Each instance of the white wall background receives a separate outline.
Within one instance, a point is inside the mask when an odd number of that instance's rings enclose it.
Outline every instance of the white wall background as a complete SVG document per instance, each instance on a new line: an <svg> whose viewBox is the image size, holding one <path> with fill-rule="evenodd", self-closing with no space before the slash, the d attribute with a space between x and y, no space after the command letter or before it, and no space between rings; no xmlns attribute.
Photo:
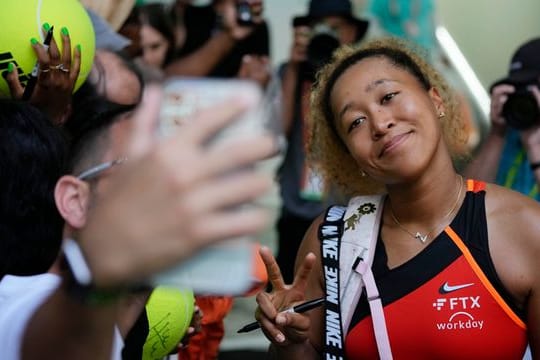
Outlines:
<svg viewBox="0 0 540 360"><path fill-rule="evenodd" d="M486 88L498 79L503 77L507 73L511 56L520 44L534 37L540 37L540 1L536 0L437 0L437 17L441 24L447 27L471 65Z"/></svg>
<svg viewBox="0 0 540 360"><path fill-rule="evenodd" d="M271 52L273 65L277 65L288 58L289 51L291 44L291 39L292 35L291 26L292 18L297 15L302 15L307 13L308 4L308 0L265 0L264 7L265 16L269 24L271 32Z"/></svg>

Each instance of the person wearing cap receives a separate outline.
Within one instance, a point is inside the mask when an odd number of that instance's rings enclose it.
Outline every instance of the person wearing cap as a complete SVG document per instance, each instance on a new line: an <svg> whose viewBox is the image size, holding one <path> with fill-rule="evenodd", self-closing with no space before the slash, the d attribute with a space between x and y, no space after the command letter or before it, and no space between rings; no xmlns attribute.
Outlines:
<svg viewBox="0 0 540 360"><path fill-rule="evenodd" d="M279 239L278 261L286 281L292 281L294 262L299 245L307 229L315 217L322 212L325 206L323 193L318 176L310 170L305 161L304 143L305 137L304 123L309 116L309 90L314 80L314 74L318 67L329 59L333 50L340 45L356 43L366 38L370 22L354 17L352 3L348 0L311 0L307 14L295 17L292 22L294 37L288 61L279 68L282 78L282 106L283 128L288 140L288 147L279 174L282 202L281 216L277 224Z"/></svg>
<svg viewBox="0 0 540 360"><path fill-rule="evenodd" d="M491 106L490 111L491 127L487 136L476 155L464 171L467 176L487 181L492 181L520 192L539 201L540 195L538 189L540 182L540 76L540 38L534 38L522 44L512 56L508 76L494 83L491 87Z"/></svg>

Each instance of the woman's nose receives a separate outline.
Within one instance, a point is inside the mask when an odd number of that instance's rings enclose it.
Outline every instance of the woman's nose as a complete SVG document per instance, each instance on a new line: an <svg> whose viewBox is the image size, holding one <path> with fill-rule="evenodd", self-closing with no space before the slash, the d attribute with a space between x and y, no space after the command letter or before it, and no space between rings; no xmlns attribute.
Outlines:
<svg viewBox="0 0 540 360"><path fill-rule="evenodd" d="M370 123L373 137L378 138L384 136L395 124L395 120L393 116L389 112L383 111L377 111L372 115Z"/></svg>

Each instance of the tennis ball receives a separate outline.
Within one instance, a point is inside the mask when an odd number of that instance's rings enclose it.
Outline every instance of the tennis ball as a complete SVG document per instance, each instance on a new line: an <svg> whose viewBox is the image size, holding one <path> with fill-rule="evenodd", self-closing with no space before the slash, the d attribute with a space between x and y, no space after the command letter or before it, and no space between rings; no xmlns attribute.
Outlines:
<svg viewBox="0 0 540 360"><path fill-rule="evenodd" d="M175 349L186 333L191 322L193 314L195 300L192 290L182 290L170 287L160 286L153 290L147 302L146 307L149 329L148 335L143 346L143 353L142 360L148 360L161 359Z"/></svg>
<svg viewBox="0 0 540 360"><path fill-rule="evenodd" d="M16 66L21 83L25 86L36 62L37 58L30 40L35 37L42 45L45 37L42 28L43 24L47 23L54 27L53 36L62 54L61 28L67 28L71 41L72 53L76 45L81 45L81 64L80 73L75 86L75 90L80 87L89 74L93 61L95 50L95 33L89 16L79 0L2 0L2 10L0 14L0 23L2 27L0 34L0 73L4 76L0 77L0 97L10 97L10 92L4 77L7 72L8 63L12 62Z"/></svg>

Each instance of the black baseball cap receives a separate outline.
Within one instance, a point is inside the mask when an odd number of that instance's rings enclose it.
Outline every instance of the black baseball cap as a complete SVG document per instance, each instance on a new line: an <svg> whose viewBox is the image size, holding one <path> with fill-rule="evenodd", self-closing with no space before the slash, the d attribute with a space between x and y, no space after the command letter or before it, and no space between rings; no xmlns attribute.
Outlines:
<svg viewBox="0 0 540 360"><path fill-rule="evenodd" d="M363 37L367 30L369 23L369 21L354 16L351 2L348 0L311 0L309 5L308 14L301 16L297 16L293 18L293 26L307 25L308 26L324 17L331 16L339 16L346 19L357 27L358 31L357 38L359 39Z"/></svg>
<svg viewBox="0 0 540 360"><path fill-rule="evenodd" d="M540 38L536 38L528 41L519 47L512 57L509 69L508 76L496 82L492 87L501 83L518 84L523 84L538 83L540 76Z"/></svg>

